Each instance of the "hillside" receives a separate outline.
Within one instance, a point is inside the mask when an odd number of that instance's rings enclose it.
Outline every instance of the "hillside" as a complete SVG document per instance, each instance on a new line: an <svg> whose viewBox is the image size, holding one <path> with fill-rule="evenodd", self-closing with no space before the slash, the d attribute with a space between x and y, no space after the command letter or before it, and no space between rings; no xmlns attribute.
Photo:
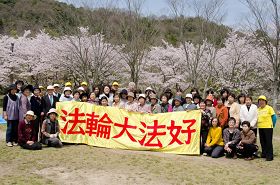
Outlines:
<svg viewBox="0 0 280 185"><path fill-rule="evenodd" d="M122 42L121 38L124 38L124 34L127 34L127 25L133 22L131 15L123 10L113 10L101 9L91 10L84 8L77 8L72 5L70 5L52 0L0 0L0 34L17 35L21 35L26 30L30 30L34 33L44 29L53 36L57 36L67 34L74 34L77 27L82 26L88 26L93 33L100 32L104 33L107 39L118 42ZM174 19L163 17L142 17L136 20L141 24L142 34L153 34L152 44L155 45L164 39L171 43L175 44L178 42L180 33L178 24ZM214 39L208 39L216 44L220 44L225 36L229 28L225 26L207 22L199 18L188 18L183 20L183 37L187 40L195 42L199 42L201 26L213 30L213 29L217 30L218 37ZM205 35L206 38L211 37L213 34L209 32L209 35ZM130 35L125 35L126 40Z"/></svg>

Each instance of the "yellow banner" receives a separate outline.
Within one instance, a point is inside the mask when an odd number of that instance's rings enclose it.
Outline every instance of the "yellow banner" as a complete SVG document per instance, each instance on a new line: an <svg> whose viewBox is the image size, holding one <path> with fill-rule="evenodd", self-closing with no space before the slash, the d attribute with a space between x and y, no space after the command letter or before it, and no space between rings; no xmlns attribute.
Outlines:
<svg viewBox="0 0 280 185"><path fill-rule="evenodd" d="M195 155L200 153L200 136L201 114L199 110L188 112L178 112L155 114L144 114L133 112L129 112L125 110L112 107L108 107L96 106L88 103L76 102L60 102L56 105L59 116L60 137L63 142L72 143L82 143L94 146L110 148L114 148L134 150L147 150L179 154L188 154Z"/></svg>

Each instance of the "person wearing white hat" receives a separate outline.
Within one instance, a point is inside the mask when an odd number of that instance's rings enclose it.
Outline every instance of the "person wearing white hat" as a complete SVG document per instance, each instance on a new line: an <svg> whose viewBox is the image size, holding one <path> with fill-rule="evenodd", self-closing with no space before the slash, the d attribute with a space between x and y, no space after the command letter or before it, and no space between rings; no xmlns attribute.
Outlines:
<svg viewBox="0 0 280 185"><path fill-rule="evenodd" d="M46 115L48 111L52 108L55 108L56 107L56 103L59 101L58 97L57 97L53 95L54 91L54 87L51 85L49 86L47 86L47 95L43 96L43 111L45 115Z"/></svg>
<svg viewBox="0 0 280 185"><path fill-rule="evenodd" d="M57 118L58 115L56 109L52 108L52 110L51 108L47 114L47 118L44 121L42 125L42 130L41 128L42 136L42 142L50 147L62 147L63 145L61 141L59 139L58 135L60 131L60 130Z"/></svg>
<svg viewBox="0 0 280 185"><path fill-rule="evenodd" d="M42 148L42 146L37 140L36 134L34 128L34 121L36 118L36 116L33 111L27 111L24 117L24 120L20 121L18 131L18 143L22 148L32 150L41 150Z"/></svg>
<svg viewBox="0 0 280 185"><path fill-rule="evenodd" d="M60 85L59 84L55 84L53 85L54 89L54 94L53 92L54 96L58 97L58 100L61 96L60 92L59 94L60 89Z"/></svg>
<svg viewBox="0 0 280 185"><path fill-rule="evenodd" d="M59 101L61 102L68 101L72 101L73 97L72 95L72 91L70 87L65 87L63 91L63 93L60 98Z"/></svg>
<svg viewBox="0 0 280 185"><path fill-rule="evenodd" d="M140 94L138 98L138 107L137 112L144 113L151 113L151 106L147 104L146 103L146 98L145 94Z"/></svg>
<svg viewBox="0 0 280 185"><path fill-rule="evenodd" d="M192 98L193 98L192 94L186 94L185 100L186 102L183 106L184 110L187 110L188 108L188 106L193 107L192 103L193 104Z"/></svg>

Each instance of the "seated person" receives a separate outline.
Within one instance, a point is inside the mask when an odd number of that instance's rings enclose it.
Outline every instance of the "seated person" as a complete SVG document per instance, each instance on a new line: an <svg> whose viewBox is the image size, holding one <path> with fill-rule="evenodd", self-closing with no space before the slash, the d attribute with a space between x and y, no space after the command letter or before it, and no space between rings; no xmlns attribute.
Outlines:
<svg viewBox="0 0 280 185"><path fill-rule="evenodd" d="M237 152L243 156L245 160L253 160L253 156L254 152L257 152L258 148L259 147L255 144L256 142L256 137L254 131L250 130L250 122L246 121L243 121L242 123L241 140L237 146Z"/></svg>
<svg viewBox="0 0 280 185"><path fill-rule="evenodd" d="M223 130L223 136L224 142L225 144L224 149L226 153L226 157L228 158L232 158L236 159L237 158L236 149L237 144L240 142L241 138L240 132L238 128L235 127L236 123L236 122L235 118L231 117L230 119L229 117L228 125L229 127Z"/></svg>
<svg viewBox="0 0 280 185"><path fill-rule="evenodd" d="M42 143L43 143L51 147L62 147L63 145L60 140L59 141L58 135L60 131L58 122L57 118L58 114L57 115L56 109L53 108L49 110L49 111L47 114L47 119L44 120L42 126L41 133L42 131Z"/></svg>
<svg viewBox="0 0 280 185"><path fill-rule="evenodd" d="M222 156L223 152L223 148L224 144L222 136L222 129L219 125L218 120L217 118L213 118L211 122L211 126L208 133L207 139L205 145L204 151L213 158L217 158Z"/></svg>
<svg viewBox="0 0 280 185"><path fill-rule="evenodd" d="M36 116L33 111L27 111L27 112L24 117L24 120L20 121L18 129L18 143L23 149L36 150L40 150L42 149L42 145L36 140L36 132L34 128L34 121L36 118Z"/></svg>

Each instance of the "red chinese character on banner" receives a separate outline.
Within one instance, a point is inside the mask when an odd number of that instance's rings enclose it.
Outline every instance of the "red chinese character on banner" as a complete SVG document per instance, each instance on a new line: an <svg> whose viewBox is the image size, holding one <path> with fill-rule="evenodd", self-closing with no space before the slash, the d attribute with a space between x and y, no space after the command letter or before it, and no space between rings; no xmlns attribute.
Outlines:
<svg viewBox="0 0 280 185"><path fill-rule="evenodd" d="M124 133L126 133L128 137L129 137L131 141L136 142L136 139L134 138L133 137L128 130L129 129L136 129L137 127L138 126L133 126L128 124L128 117L125 117L124 124L115 123L114 126L119 127L123 128L122 129L121 132L113 137L113 138L117 138L121 137Z"/></svg>
<svg viewBox="0 0 280 185"><path fill-rule="evenodd" d="M108 139L110 138L111 127L110 123L111 124L113 123L111 119L109 117L107 113L105 113L100 119L98 122L99 122L97 129L97 137ZM105 124L100 124L100 123L104 123Z"/></svg>
<svg viewBox="0 0 280 185"><path fill-rule="evenodd" d="M191 128L196 122L196 120L194 119L190 120L183 120L183 123L186 124L191 124L189 125L188 125L186 130L182 130L181 133L185 134L186 132L187 136L187 140L185 142L186 144L190 144L191 140L192 134L196 132L196 129L191 129Z"/></svg>
<svg viewBox="0 0 280 185"><path fill-rule="evenodd" d="M181 131L182 127L183 126L175 126L175 121L173 120L171 120L171 125L166 128L169 130L170 130L170 134L172 137L172 141L167 145L171 145L176 142L177 143L180 145L181 145L184 143L178 139L178 137ZM173 132L174 130L175 132L175 133Z"/></svg>
<svg viewBox="0 0 280 185"><path fill-rule="evenodd" d="M66 125L61 129L62 133L67 134L65 133L70 134L80 134L84 135L85 133L85 131L79 126L78 125L79 130L78 131L76 130L75 129L78 124L85 123L85 120L81 120L80 117L84 117L86 115L83 113L79 113L79 108L75 108L74 113L71 113L67 116L73 117L73 118L66 122ZM64 116L61 116L62 120L66 121L66 117L68 113L66 112L68 111L63 110L61 111L66 115ZM68 125L70 123L72 123L72 127L67 131Z"/></svg>
<svg viewBox="0 0 280 185"><path fill-rule="evenodd" d="M88 117L86 121L86 133L90 134L88 135L91 136L93 135L91 134L96 134L97 127L98 125L98 121L99 115L95 115L95 112L90 113L92 114L86 114L87 118Z"/></svg>
<svg viewBox="0 0 280 185"><path fill-rule="evenodd" d="M157 130L166 128L166 125L160 125L158 124L158 120L154 120L154 125L152 126L145 126L147 125L143 122L141 122L141 123L144 128L151 129L152 131L147 133L139 142L142 146L154 147L158 147L162 148L162 144L158 138L157 136L167 135L165 134L167 133L162 131L160 132ZM146 135L151 136L149 140L145 143ZM140 129L141 132L144 133L145 133L144 129ZM156 138L157 142L153 142Z"/></svg>

